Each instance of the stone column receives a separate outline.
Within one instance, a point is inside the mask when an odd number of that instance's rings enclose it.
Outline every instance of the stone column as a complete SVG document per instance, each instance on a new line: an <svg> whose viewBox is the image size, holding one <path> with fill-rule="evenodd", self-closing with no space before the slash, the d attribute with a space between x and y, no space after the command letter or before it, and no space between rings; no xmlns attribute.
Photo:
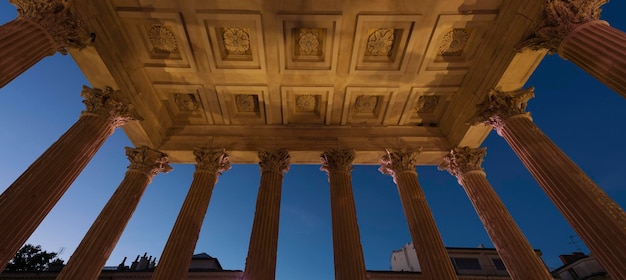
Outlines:
<svg viewBox="0 0 626 280"><path fill-rule="evenodd" d="M205 215L208 208L214 186L217 182L219 175L231 168L228 154L222 149L196 148L194 154L197 162L193 180L180 212L163 251L160 261L153 274L152 279L163 279L167 280L176 279L187 279L187 274L196 245Z"/></svg>
<svg viewBox="0 0 626 280"><path fill-rule="evenodd" d="M626 33L612 27L606 22L599 19L602 5L608 2L608 0L548 0L546 4L546 12L544 17L533 34L519 45L520 48L547 49L552 53L558 53L563 58L572 62L603 83L624 97L626 97Z"/></svg>
<svg viewBox="0 0 626 280"><path fill-rule="evenodd" d="M366 273L356 213L356 209L353 196L351 178L352 165L355 155L354 150L339 150L331 149L324 151L321 155L321 159L322 165L321 170L327 172L330 184L331 211L333 238L335 277L336 280L366 280Z"/></svg>
<svg viewBox="0 0 626 280"><path fill-rule="evenodd" d="M93 224L56 279L60 280L64 279L71 280L77 279L92 280L97 279L100 273L137 206L147 186L158 173L167 173L172 169L168 164L168 159L167 155L159 151L144 146L139 148L132 148L126 147L126 155L131 163L124 178Z"/></svg>
<svg viewBox="0 0 626 280"><path fill-rule="evenodd" d="M259 154L261 174L261 181L257 197L256 208L243 279L248 280L275 280L275 275L279 229L280 204L281 200L281 190L283 178L283 173L288 171L290 162L290 157L286 149L270 151L260 151Z"/></svg>
<svg viewBox="0 0 626 280"><path fill-rule="evenodd" d="M73 18L69 11L69 6L66 1L52 0L10 0L18 9L18 17L14 20L0 26L0 89L43 58L54 54L58 51L63 54L68 54L67 48L84 48L91 39L91 35L86 31L83 23Z"/></svg>
<svg viewBox="0 0 626 280"><path fill-rule="evenodd" d="M129 121L138 118L132 107L122 98L120 93L107 87L103 90L89 88L84 86L81 94L85 99L86 110L82 112L78 121L50 147L13 183L0 196L0 224L12 226L0 226L0 272L29 237L70 186L105 141L114 131L114 129L123 125Z"/></svg>
<svg viewBox="0 0 626 280"><path fill-rule="evenodd" d="M403 150L392 150L388 149L386 154L381 158L381 166L378 170L382 173L392 176L397 186L399 194L412 238L414 247L422 270L423 279L429 280L450 279L457 279L456 273L440 235L424 194L419 184L416 169L417 156L419 152L410 152Z"/></svg>
<svg viewBox="0 0 626 280"><path fill-rule="evenodd" d="M534 124L529 113L525 112L527 101L534 96L533 88L514 92L503 92L493 91L484 103L479 105L479 113L473 122L491 125L505 139L546 193L587 246L614 279L626 279L626 213L612 200Z"/></svg>
<svg viewBox="0 0 626 280"><path fill-rule="evenodd" d="M543 262L533 249L488 181L481 165L486 152L486 148L480 148L472 149L468 147L461 147L452 150L444 159L443 163L439 166L440 170L446 170L458 179L458 183L464 188L504 264L512 280L527 279L553 279Z"/></svg>

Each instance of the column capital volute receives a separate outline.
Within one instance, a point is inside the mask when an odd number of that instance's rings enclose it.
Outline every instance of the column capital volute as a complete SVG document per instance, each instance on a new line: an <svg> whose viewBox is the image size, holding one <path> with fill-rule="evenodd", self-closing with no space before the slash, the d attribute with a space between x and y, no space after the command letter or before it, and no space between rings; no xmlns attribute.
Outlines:
<svg viewBox="0 0 626 280"><path fill-rule="evenodd" d="M86 109L82 114L89 115L95 115L106 118L112 127L115 128L122 126L132 120L142 120L141 116L136 111L131 103L122 94L119 90L114 90L108 86L103 89L95 88L91 88L87 86L83 86L81 93Z"/></svg>
<svg viewBox="0 0 626 280"><path fill-rule="evenodd" d="M324 171L328 173L340 171L344 171L351 172L353 169L352 163L355 157L355 153L354 149L328 149L321 154L320 158L322 165L320 170Z"/></svg>
<svg viewBox="0 0 626 280"><path fill-rule="evenodd" d="M59 53L68 54L68 48L75 48L80 49L84 48L91 43L93 39L93 35L87 31L85 24L73 16L70 11L70 1L66 0L10 0L11 3L17 7L18 18L23 19L35 24L44 30L54 42Z"/></svg>
<svg viewBox="0 0 626 280"><path fill-rule="evenodd" d="M258 152L259 162L261 172L272 172L285 173L289 170L290 166L290 156L287 149L278 149L276 150L261 150Z"/></svg>
<svg viewBox="0 0 626 280"><path fill-rule="evenodd" d="M138 171L145 174L150 180L159 173L167 173L173 169L169 164L169 157L164 153L146 146L143 146L138 148L125 147L126 154L130 163L128 167L129 171L131 170Z"/></svg>
<svg viewBox="0 0 626 280"><path fill-rule="evenodd" d="M438 166L439 170L447 170L452 175L456 177L460 182L464 174L474 171L483 171L482 163L486 154L486 147L478 148L462 147L458 147L453 149L443 158L443 162Z"/></svg>
<svg viewBox="0 0 626 280"><path fill-rule="evenodd" d="M200 147L194 149L193 153L197 162L196 167L196 171L205 171L215 173L220 176L224 172L230 170L232 167L229 160L229 155L225 151L225 149L216 149Z"/></svg>
<svg viewBox="0 0 626 280"><path fill-rule="evenodd" d="M501 130L504 126L507 120L512 117L521 115L530 117L526 110L527 102L534 97L534 87L529 87L529 88L517 91L505 92L497 90L491 90L488 96L484 102L477 105L478 111L474 118L472 120L472 124L482 123L493 127L500 136L501 134Z"/></svg>
<svg viewBox="0 0 626 280"><path fill-rule="evenodd" d="M550 53L556 53L563 40L573 31L580 26L586 23L600 19L601 8L600 7L608 2L608 0L547 0L545 4L545 8L543 17L536 26L534 32L527 38L518 44L517 49L521 50L528 48L533 50L548 49Z"/></svg>
<svg viewBox="0 0 626 280"><path fill-rule="evenodd" d="M385 175L389 175L395 178L398 173L407 171L411 172L416 173L415 169L417 164L418 157L421 152L421 148L416 151L409 151L405 149L386 149L386 153L381 157L380 161L381 165L378 170Z"/></svg>

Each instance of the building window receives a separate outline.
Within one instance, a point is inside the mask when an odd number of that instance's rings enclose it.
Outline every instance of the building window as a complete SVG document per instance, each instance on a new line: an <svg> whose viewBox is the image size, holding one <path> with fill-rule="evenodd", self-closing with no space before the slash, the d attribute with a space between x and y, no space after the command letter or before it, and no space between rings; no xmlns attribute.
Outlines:
<svg viewBox="0 0 626 280"><path fill-rule="evenodd" d="M502 260L500 259L492 259L493 262L496 269L497 270L502 271L506 271L506 268Z"/></svg>
<svg viewBox="0 0 626 280"><path fill-rule="evenodd" d="M454 264L457 270L480 270L482 269L480 265L479 260L476 258L452 258Z"/></svg>

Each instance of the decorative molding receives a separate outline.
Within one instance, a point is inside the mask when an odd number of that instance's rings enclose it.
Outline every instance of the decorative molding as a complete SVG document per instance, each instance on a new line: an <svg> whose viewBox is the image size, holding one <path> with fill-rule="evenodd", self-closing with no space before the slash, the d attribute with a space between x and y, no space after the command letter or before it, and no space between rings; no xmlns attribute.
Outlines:
<svg viewBox="0 0 626 280"><path fill-rule="evenodd" d="M461 147L456 148L451 150L450 153L443 158L443 162L438 167L439 170L447 170L452 175L459 179L459 184L462 177L466 172L473 171L483 171L482 163L486 154L486 147L479 148Z"/></svg>
<svg viewBox="0 0 626 280"><path fill-rule="evenodd" d="M453 28L448 32L444 35L441 43L439 47L439 55L444 56L457 56L461 55L469 38L470 33L467 29L461 28Z"/></svg>
<svg viewBox="0 0 626 280"><path fill-rule="evenodd" d="M235 95L236 105L238 112L258 112L258 99L257 95L245 94L237 94L239 95Z"/></svg>
<svg viewBox="0 0 626 280"><path fill-rule="evenodd" d="M368 113L372 114L375 113L377 107L379 102L380 96L368 95L361 95L356 98L356 101L354 107L356 113Z"/></svg>
<svg viewBox="0 0 626 280"><path fill-rule="evenodd" d="M177 41L173 31L172 31L167 27L160 24L152 24L146 26L146 30L151 44L153 48L153 52L170 53L179 53L179 50Z"/></svg>
<svg viewBox="0 0 626 280"><path fill-rule="evenodd" d="M96 88L92 89L84 85L80 94L84 98L83 102L87 108L82 114L91 114L106 118L112 127L115 128L122 126L132 120L143 120L135 110L132 104L123 96L119 90L114 90L110 87L106 86L104 90Z"/></svg>
<svg viewBox="0 0 626 280"><path fill-rule="evenodd" d="M185 111L192 112L198 110L200 106L197 100L195 95L190 93L176 93L175 96L174 100L177 105L179 110L181 111Z"/></svg>
<svg viewBox="0 0 626 280"><path fill-rule="evenodd" d="M130 163L128 167L129 170L135 170L143 173L148 176L150 180L159 173L167 173L173 169L168 163L169 159L166 153L164 153L146 146L141 146L143 147L135 148L125 147L126 154Z"/></svg>
<svg viewBox="0 0 626 280"><path fill-rule="evenodd" d="M499 135L501 135L501 130L505 124L507 119L516 115L527 114L526 110L527 102L534 97L534 88L532 87L526 89L512 92L503 92L496 90L491 90L486 100L482 103L478 105L479 111L473 119L472 124L482 123L491 126L496 129Z"/></svg>
<svg viewBox="0 0 626 280"><path fill-rule="evenodd" d="M214 173L221 175L222 173L231 169L231 166L229 160L229 155L225 151L225 149L198 148L197 148L193 150L196 162L196 171L206 171Z"/></svg>
<svg viewBox="0 0 626 280"><path fill-rule="evenodd" d="M386 149L386 154L381 157L380 161L381 165L378 170L383 174L393 176L395 181L395 174L406 171L414 172L417 173L415 169L418 161L417 157L421 153L421 149L417 151L408 151L404 149Z"/></svg>
<svg viewBox="0 0 626 280"><path fill-rule="evenodd" d="M534 32L527 38L518 44L517 49L522 50L528 48L533 50L548 49L550 53L556 53L561 43L568 34L581 25L591 21L598 20L602 11L600 7L608 2L608 0L547 0L545 6L545 11L544 18L538 23Z"/></svg>
<svg viewBox="0 0 626 280"><path fill-rule="evenodd" d="M288 171L290 166L290 156L287 149L279 149L277 150L263 150L258 152L259 162L261 172L276 172L283 173Z"/></svg>
<svg viewBox="0 0 626 280"><path fill-rule="evenodd" d="M381 29L376 29L368 36L366 52L365 56L391 56L391 51L394 44L395 36L395 30L391 28L379 28Z"/></svg>
<svg viewBox="0 0 626 280"><path fill-rule="evenodd" d="M311 56L311 55L316 56L320 55L322 50L319 48L321 44L322 38L320 38L320 29L316 28L300 28L298 33L297 42L298 47L296 53L300 55L304 55Z"/></svg>
<svg viewBox="0 0 626 280"><path fill-rule="evenodd" d="M92 34L87 31L84 22L76 19L70 12L68 1L44 0L10 0L11 3L17 7L18 17L39 25L44 30L49 34L54 41L58 52L65 55L68 53L68 48L73 48L82 49L89 45L93 39Z"/></svg>
<svg viewBox="0 0 626 280"><path fill-rule="evenodd" d="M223 30L222 37L225 49L228 54L233 55L250 55L251 53L250 37L248 28L230 27L224 27Z"/></svg>
<svg viewBox="0 0 626 280"><path fill-rule="evenodd" d="M341 150L333 149L328 149L323 152L320 157L321 162L323 166L319 169L328 173L340 171L345 171L350 172L353 168L352 163L355 157L355 153L354 149L345 149Z"/></svg>

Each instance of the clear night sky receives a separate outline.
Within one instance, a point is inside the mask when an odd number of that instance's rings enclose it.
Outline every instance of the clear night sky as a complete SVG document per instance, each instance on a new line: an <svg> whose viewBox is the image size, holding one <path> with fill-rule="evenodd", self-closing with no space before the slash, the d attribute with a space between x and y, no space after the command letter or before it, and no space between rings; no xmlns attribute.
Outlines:
<svg viewBox="0 0 626 280"><path fill-rule="evenodd" d="M536 98L529 102L528 108L538 126L622 207L626 205L626 187L623 181L626 137L626 99L622 98L569 62L554 55L546 57L526 86L535 86ZM84 107L79 93L83 84L89 85L70 57L57 54L42 61L0 90L0 145L3 159L0 163L0 191L4 190L40 155L77 120ZM328 177L319 170L319 165L294 165L284 179L277 271L277 279L334 279ZM484 165L488 178L533 246L543 251L543 259L551 269L560 266L558 255L576 251L578 246L588 253L584 244L575 237L576 244L571 244L570 236L576 235L502 138L493 131L484 143L488 152ZM99 212L122 180L128 164L122 147L132 146L122 130L118 130L105 144L28 241L54 251L63 250L61 257L67 261ZM243 270L251 228L260 176L258 165L234 165L233 169L221 176L213 194L196 250L217 257L225 269ZM353 172L353 186L366 265L369 270L389 270L391 250L399 249L411 240L397 192L391 178L378 172L378 166L357 166ZM165 244L192 179L193 165L174 164L172 173L158 175L145 193L107 265L117 265L125 255L131 260L145 252L158 258ZM456 247L493 246L490 241L463 190L452 176L431 166L419 166L418 174L445 244ZM620 30L626 30L626 4L622 1L615 1L604 6L602 18ZM0 1L0 24L16 18L15 8L6 1Z"/></svg>

